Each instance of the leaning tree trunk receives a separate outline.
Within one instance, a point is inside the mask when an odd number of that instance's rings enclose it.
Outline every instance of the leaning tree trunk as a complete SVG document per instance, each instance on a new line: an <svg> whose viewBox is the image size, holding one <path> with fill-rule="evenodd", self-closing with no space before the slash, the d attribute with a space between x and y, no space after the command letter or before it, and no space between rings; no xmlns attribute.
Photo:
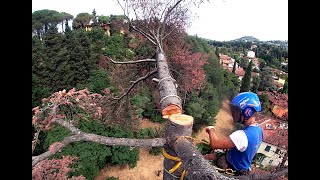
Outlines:
<svg viewBox="0 0 320 180"><path fill-rule="evenodd" d="M163 180L175 180L181 177L185 169L184 178L195 180L228 179L232 179L221 175L214 169L191 142L186 139L192 135L193 117L188 115L182 114L181 100L177 93L175 81L171 76L169 70L165 55L163 52L157 53L158 81L160 96L160 104L163 117L167 119L165 134L166 143L164 145L164 151L171 157L176 157L180 160L164 158L164 169ZM182 165L170 174L169 170L176 166L181 161Z"/></svg>

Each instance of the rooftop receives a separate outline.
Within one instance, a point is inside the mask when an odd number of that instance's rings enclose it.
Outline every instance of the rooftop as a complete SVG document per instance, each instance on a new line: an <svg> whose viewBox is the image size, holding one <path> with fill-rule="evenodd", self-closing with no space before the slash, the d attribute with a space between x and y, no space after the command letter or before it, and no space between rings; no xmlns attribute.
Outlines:
<svg viewBox="0 0 320 180"><path fill-rule="evenodd" d="M259 113L257 122L260 124L263 130L264 136L264 142L286 149L288 149L288 123L285 121L280 120L270 117L263 115Z"/></svg>

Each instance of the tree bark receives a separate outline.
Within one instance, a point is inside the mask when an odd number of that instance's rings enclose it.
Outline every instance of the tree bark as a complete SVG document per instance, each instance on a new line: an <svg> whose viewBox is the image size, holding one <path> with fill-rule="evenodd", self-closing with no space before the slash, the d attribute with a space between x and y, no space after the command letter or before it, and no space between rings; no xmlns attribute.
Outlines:
<svg viewBox="0 0 320 180"><path fill-rule="evenodd" d="M178 113L181 113L182 108L181 104L181 100L179 96L177 95L177 91L175 83L175 80L171 77L170 73L165 54L163 52L159 52L158 54L157 52L157 61L158 73L159 83L158 81L160 97L161 98L160 103L161 109L162 111L167 107L170 105L174 105Z"/></svg>
<svg viewBox="0 0 320 180"><path fill-rule="evenodd" d="M164 146L165 151L170 155L176 157L178 157L176 153L173 149L174 144L176 140L177 139L182 136L191 136L192 130L193 121L193 117L191 116L186 115L182 114L178 115L173 115L169 117L169 119L166 124L165 131L165 136L166 142ZM164 159L164 165L165 171L164 169L163 179L166 180L175 180L177 179L173 176L180 177L181 175L183 170L181 165L174 173L173 171L172 175L168 172L170 169L174 167L177 162L176 161L165 158Z"/></svg>
<svg viewBox="0 0 320 180"><path fill-rule="evenodd" d="M230 178L223 175L216 171L212 165L210 165L209 161L204 159L203 156L196 148L192 143L185 138L178 138L174 145L174 149L177 154L177 156L181 158L183 168L186 170L185 178L187 179L194 180L204 180L225 179L233 179L235 178Z"/></svg>
<svg viewBox="0 0 320 180"><path fill-rule="evenodd" d="M48 151L44 153L37 156L33 156L32 159L32 167L34 166L40 161L53 155L57 152L64 148L66 146L71 143L80 141L95 142L100 144L109 145L127 146L138 147L159 147L163 146L165 142L164 138L142 139L117 138L98 135L90 133L86 133L81 131L70 123L61 119L57 118L54 121L57 123L70 130L72 135L67 137L61 142L61 146L57 147L54 152L52 152Z"/></svg>

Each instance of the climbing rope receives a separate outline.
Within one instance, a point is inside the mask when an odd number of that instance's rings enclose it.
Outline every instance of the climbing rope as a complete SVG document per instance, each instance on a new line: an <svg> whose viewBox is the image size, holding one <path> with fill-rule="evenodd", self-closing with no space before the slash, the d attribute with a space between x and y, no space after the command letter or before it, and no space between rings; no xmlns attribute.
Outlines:
<svg viewBox="0 0 320 180"><path fill-rule="evenodd" d="M181 159L179 157L173 156L172 156L166 152L164 148L162 148L162 153L165 158L172 160L177 161L176 165L168 171L164 166L164 170L173 177L176 178L180 178L172 174L175 171L182 165ZM183 179L186 173L186 169L185 171L184 169L181 175L180 180L184 180Z"/></svg>
<svg viewBox="0 0 320 180"><path fill-rule="evenodd" d="M225 169L219 168L215 166L212 164L211 164L217 171L222 172L229 175L235 175L236 171L230 168Z"/></svg>
<svg viewBox="0 0 320 180"><path fill-rule="evenodd" d="M164 166L164 170L173 177L178 179L179 177L176 176L171 173L175 172L182 164L181 159L179 157L173 156L172 156L166 152L164 148L162 148L162 153L165 158L172 160L177 162L174 167L169 170L167 170ZM197 140L196 139L190 136L179 136L177 139L181 138L185 138L189 140L193 143ZM184 180L183 179L186 173L186 169L185 171L184 169L181 175L180 180ZM201 143L204 143L209 145L209 143L207 141L203 140L201 140Z"/></svg>
<svg viewBox="0 0 320 180"><path fill-rule="evenodd" d="M162 153L165 158L172 160L177 161L177 162L174 167L169 170L167 170L164 166L164 170L173 177L178 179L179 177L176 176L171 173L175 172L182 164L181 159L178 157L172 156L166 152L164 148L162 148ZM229 175L235 175L236 171L230 168L225 169L219 168L212 164L211 164L217 171L222 172ZM179 136L176 140L180 138L185 138L189 140L194 144L196 141L196 139L190 136ZM210 145L210 143L203 139L199 142L198 140L198 143L202 143L205 144ZM184 169L181 175L180 180L184 180L183 179L186 173L186 169L185 171Z"/></svg>

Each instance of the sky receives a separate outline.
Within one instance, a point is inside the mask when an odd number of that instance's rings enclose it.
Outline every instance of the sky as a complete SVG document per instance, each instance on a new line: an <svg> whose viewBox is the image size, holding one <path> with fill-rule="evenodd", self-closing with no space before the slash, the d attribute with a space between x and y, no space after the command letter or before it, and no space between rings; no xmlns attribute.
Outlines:
<svg viewBox="0 0 320 180"><path fill-rule="evenodd" d="M191 22L191 26L186 29L189 35L196 35L203 38L219 41L227 41L239 38L245 36L253 36L263 41L272 40L288 40L288 0L211 0L210 3L206 1L197 8L193 8L192 10L196 15ZM105 15L107 16L112 14L117 15L123 14L123 12L114 0L32 0L32 12L43 9L47 9L70 13L75 17L78 14L83 12L92 13L93 9L95 9L98 15Z"/></svg>

